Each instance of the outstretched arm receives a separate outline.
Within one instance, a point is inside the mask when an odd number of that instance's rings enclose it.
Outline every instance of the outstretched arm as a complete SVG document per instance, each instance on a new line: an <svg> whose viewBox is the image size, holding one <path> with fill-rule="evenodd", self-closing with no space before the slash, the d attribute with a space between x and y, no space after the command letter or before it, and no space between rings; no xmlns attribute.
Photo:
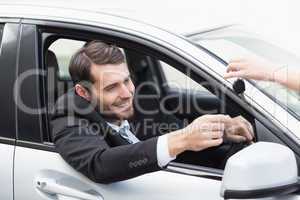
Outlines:
<svg viewBox="0 0 300 200"><path fill-rule="evenodd" d="M300 91L300 70L293 69L288 66L283 66L277 65L266 60L261 58L250 58L248 59L236 59L229 62L226 74L224 76L226 79L235 77L258 80L262 80L276 82L296 91Z"/></svg>

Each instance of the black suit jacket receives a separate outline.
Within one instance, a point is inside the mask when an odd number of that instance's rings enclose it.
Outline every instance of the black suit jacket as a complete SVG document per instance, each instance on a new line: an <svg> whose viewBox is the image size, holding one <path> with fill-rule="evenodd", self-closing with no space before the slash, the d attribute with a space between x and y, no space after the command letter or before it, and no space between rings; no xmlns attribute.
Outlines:
<svg viewBox="0 0 300 200"><path fill-rule="evenodd" d="M52 135L56 148L65 161L71 165L75 169L94 181L100 183L108 183L125 180L131 178L147 173L156 171L162 169L158 166L156 149L158 136L176 129L183 127L183 123L172 115L163 115L161 112L144 115L141 113L136 112L134 118L130 120L131 130L142 141L135 144L130 144L112 129L105 121L101 115L97 110L93 109L91 104L83 98L75 94L73 89L58 99L51 121ZM145 101L141 103L145 109L151 109L158 106L156 103ZM171 129L165 125L172 123ZM85 109L84 112L78 110L78 108ZM151 127L151 123L156 125ZM164 123L164 126L158 126Z"/></svg>

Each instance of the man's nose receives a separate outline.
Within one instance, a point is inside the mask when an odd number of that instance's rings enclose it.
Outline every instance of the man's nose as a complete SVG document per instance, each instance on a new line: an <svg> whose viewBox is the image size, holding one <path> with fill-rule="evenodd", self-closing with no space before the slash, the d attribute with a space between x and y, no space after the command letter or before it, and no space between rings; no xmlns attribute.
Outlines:
<svg viewBox="0 0 300 200"><path fill-rule="evenodd" d="M120 96L122 98L128 98L132 97L132 93L129 87L128 87L124 84L122 84Z"/></svg>

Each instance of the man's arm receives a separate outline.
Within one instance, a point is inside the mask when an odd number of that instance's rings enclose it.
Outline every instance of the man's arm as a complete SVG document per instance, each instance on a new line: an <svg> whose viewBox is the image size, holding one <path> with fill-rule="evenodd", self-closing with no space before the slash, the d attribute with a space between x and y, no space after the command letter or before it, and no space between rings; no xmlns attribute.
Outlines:
<svg viewBox="0 0 300 200"><path fill-rule="evenodd" d="M133 144L114 147L110 147L104 139L100 135L91 134L87 128L83 128L79 126L75 126L71 127L68 127L57 134L54 138L55 145L57 150L67 163L68 163L74 168L92 180L98 183L108 183L125 180L131 178L147 173L156 171L161 169L157 163L156 151L157 137L153 138Z"/></svg>
<svg viewBox="0 0 300 200"><path fill-rule="evenodd" d="M158 166L157 153L157 145L158 137L153 138L133 144L124 145L115 147L110 147L103 136L91 132L87 126L81 126L74 124L74 125L62 128L62 127L57 130L53 129L54 142L57 150L67 163L69 163L72 167L86 176L95 182L100 183L108 183L130 179L146 173L157 171L163 168ZM167 135L167 146L170 156L173 157L186 150L196 148L200 150L212 146L218 146L222 141L221 137L222 131L213 131L211 135L204 134L206 130L201 131L195 135L190 128L195 131L201 127L194 126L187 129L182 129L172 132ZM51 122L52 126L65 124L59 118Z"/></svg>

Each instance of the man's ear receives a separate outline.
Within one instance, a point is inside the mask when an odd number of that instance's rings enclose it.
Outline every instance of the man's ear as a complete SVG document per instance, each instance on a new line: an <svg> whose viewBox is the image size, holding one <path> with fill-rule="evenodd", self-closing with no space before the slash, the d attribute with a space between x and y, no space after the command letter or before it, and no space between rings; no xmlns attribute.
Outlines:
<svg viewBox="0 0 300 200"><path fill-rule="evenodd" d="M77 94L78 95L89 101L91 101L91 97L90 93L86 88L79 84L76 84L75 86L75 90Z"/></svg>

